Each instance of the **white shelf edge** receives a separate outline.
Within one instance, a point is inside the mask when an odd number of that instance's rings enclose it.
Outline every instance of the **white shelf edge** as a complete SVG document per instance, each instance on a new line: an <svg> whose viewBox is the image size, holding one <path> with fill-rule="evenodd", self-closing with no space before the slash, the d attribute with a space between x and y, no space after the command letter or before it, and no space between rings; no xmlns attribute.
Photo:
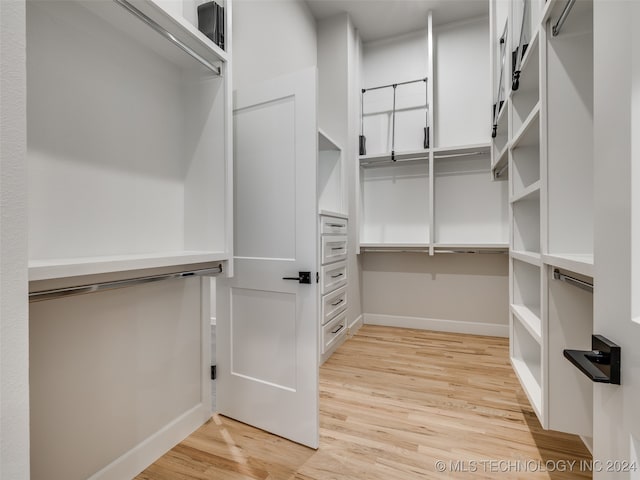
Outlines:
<svg viewBox="0 0 640 480"><path fill-rule="evenodd" d="M436 147L432 149L434 154L443 154L462 155L476 152L480 151L484 154L490 154L491 144L489 141L485 143L465 145L446 147Z"/></svg>
<svg viewBox="0 0 640 480"><path fill-rule="evenodd" d="M547 0L547 2L542 12L540 23L543 27L546 22L550 17L553 10L556 6L558 4L559 0Z"/></svg>
<svg viewBox="0 0 640 480"><path fill-rule="evenodd" d="M33 260L29 262L29 281L49 280L53 279L136 270L194 264L229 260L229 255L225 252L181 251L183 252L170 252L154 254L141 254L88 257L42 260Z"/></svg>
<svg viewBox="0 0 640 480"><path fill-rule="evenodd" d="M339 218L344 219L348 219L348 215L349 214L332 211L326 210L321 210L320 209L319 214L320 215Z"/></svg>
<svg viewBox="0 0 640 480"><path fill-rule="evenodd" d="M594 266L593 255L583 254L543 254L543 263L556 267L568 270L580 274L593 278L594 274Z"/></svg>
<svg viewBox="0 0 640 480"><path fill-rule="evenodd" d="M342 151L341 147L322 129L318 127L318 135L324 137L325 140L329 143L331 148L321 148L320 141L318 146L319 150L323 150Z"/></svg>
<svg viewBox="0 0 640 480"><path fill-rule="evenodd" d="M530 41L524 56L522 60L521 69L520 71L523 72L526 70L527 66L531 60L532 56L531 52L538 48L539 38L539 29L536 29Z"/></svg>
<svg viewBox="0 0 640 480"><path fill-rule="evenodd" d="M509 88L509 90L505 96L505 99L502 108L499 112L497 119L497 124L500 125L506 114L509 105L511 92L511 88Z"/></svg>
<svg viewBox="0 0 640 480"><path fill-rule="evenodd" d="M507 141L507 143L503 148L498 154L496 162L492 164L491 169L493 170L504 165L508 159L507 155L510 147L509 143Z"/></svg>
<svg viewBox="0 0 640 480"><path fill-rule="evenodd" d="M523 123L519 130L516 134L511 142L511 151L519 147L519 144L526 135L535 122L537 122L539 118L540 108L540 101L538 101Z"/></svg>
<svg viewBox="0 0 640 480"><path fill-rule="evenodd" d="M505 242L503 243L433 243L434 248L461 249L501 249L508 250L509 244Z"/></svg>
<svg viewBox="0 0 640 480"><path fill-rule="evenodd" d="M513 259L524 262L530 264L534 266L541 267L542 263L541 254L536 252L511 250L510 255Z"/></svg>
<svg viewBox="0 0 640 480"><path fill-rule="evenodd" d="M528 307L523 305L511 304L510 308L513 315L523 325L538 344L542 345L541 319L537 314Z"/></svg>
<svg viewBox="0 0 640 480"><path fill-rule="evenodd" d="M432 244L426 243L360 243L360 248L427 248Z"/></svg>
<svg viewBox="0 0 640 480"><path fill-rule="evenodd" d="M427 158L429 155L430 149L422 149L422 150L395 152L395 156L396 160L411 160L415 157L421 159L426 156ZM391 152L386 152L382 153L370 154L359 156L360 162L365 161L382 161L391 159Z"/></svg>
<svg viewBox="0 0 640 480"><path fill-rule="evenodd" d="M541 181L539 180L532 184L516 195L512 196L509 203L514 203L525 200L534 195L540 192L541 185Z"/></svg>
<svg viewBox="0 0 640 480"><path fill-rule="evenodd" d="M529 400L531 405L541 422L543 417L541 408L542 400L542 393L541 386L535 378L530 369L524 361L517 358L511 357L511 361L513 369L521 384L525 393Z"/></svg>

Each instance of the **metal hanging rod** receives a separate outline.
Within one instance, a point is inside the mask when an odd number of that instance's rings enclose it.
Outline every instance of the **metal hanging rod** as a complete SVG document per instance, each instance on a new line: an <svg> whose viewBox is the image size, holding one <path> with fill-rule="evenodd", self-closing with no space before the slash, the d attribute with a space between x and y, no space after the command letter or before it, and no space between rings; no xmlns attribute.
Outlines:
<svg viewBox="0 0 640 480"><path fill-rule="evenodd" d="M593 293L594 289L593 284L584 281L561 273L558 269L554 269L553 274L553 279L560 280L567 283L587 291Z"/></svg>
<svg viewBox="0 0 640 480"><path fill-rule="evenodd" d="M489 153L485 151L474 151L472 152L460 153L444 154L440 155L436 154L434 154L434 159L456 158L459 157L475 156Z"/></svg>
<svg viewBox="0 0 640 480"><path fill-rule="evenodd" d="M210 268L151 276L142 277L108 282L99 282L94 284L33 292L29 293L29 302L34 302L97 292L127 287L172 279L177 279L195 276L213 276L222 273L222 266L221 264L216 267Z"/></svg>
<svg viewBox="0 0 640 480"><path fill-rule="evenodd" d="M390 158L385 160L371 161L361 162L361 166L375 166L392 165L397 163L410 162L417 162L422 161L429 160L429 156L420 156L422 157L417 157L398 159L397 158L394 160Z"/></svg>
<svg viewBox="0 0 640 480"><path fill-rule="evenodd" d="M429 78L425 77L423 78L409 81L401 82L385 85L373 87L365 89L361 89L363 94L368 91L376 90L385 88L394 87L394 88L398 86L403 85L421 82L427 82L428 79Z"/></svg>
<svg viewBox="0 0 640 480"><path fill-rule="evenodd" d="M495 172L495 178L500 178L500 177L508 167L508 163L504 163L506 164L499 170Z"/></svg>
<svg viewBox="0 0 640 480"><path fill-rule="evenodd" d="M568 0L568 1L563 10L555 25L553 25L552 30L552 36L557 36L560 32L570 12L574 5L576 0Z"/></svg>
<svg viewBox="0 0 640 480"><path fill-rule="evenodd" d="M149 26L168 40L215 74L221 77L221 68L213 64L196 52L193 49L177 38L154 20L142 12L127 0L112 0L125 9L133 15Z"/></svg>

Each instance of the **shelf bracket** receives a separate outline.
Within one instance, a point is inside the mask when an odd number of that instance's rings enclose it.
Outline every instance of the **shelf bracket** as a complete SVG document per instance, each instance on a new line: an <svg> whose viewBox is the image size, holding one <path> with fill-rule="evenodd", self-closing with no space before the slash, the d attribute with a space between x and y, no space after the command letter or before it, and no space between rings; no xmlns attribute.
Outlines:
<svg viewBox="0 0 640 480"><path fill-rule="evenodd" d="M621 354L621 347L617 345L601 335L592 335L592 351L572 350L566 349L563 351L564 355L569 361L594 382L620 385Z"/></svg>

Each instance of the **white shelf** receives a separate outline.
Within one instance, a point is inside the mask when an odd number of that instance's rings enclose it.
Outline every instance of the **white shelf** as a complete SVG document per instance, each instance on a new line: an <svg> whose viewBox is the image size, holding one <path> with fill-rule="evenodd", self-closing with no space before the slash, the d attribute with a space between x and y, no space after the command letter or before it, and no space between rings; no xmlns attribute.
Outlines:
<svg viewBox="0 0 640 480"><path fill-rule="evenodd" d="M593 278L594 274L594 259L592 254L544 254L543 257L544 263L560 268L564 269Z"/></svg>
<svg viewBox="0 0 640 480"><path fill-rule="evenodd" d="M406 162L410 161L421 162L428 162L429 152L428 148L422 150L408 151L395 153L395 162ZM359 157L360 165L364 167L369 166L374 166L379 163L386 165L388 163L392 164L394 163L391 159L391 152L386 152L384 153L372 154Z"/></svg>
<svg viewBox="0 0 640 480"><path fill-rule="evenodd" d="M540 267L542 264L541 254L536 252L511 250L510 255L512 258L535 266Z"/></svg>
<svg viewBox="0 0 640 480"><path fill-rule="evenodd" d="M432 150L434 154L434 159L438 160L439 156L446 157L450 155L455 156L473 155L475 154L482 155L490 153L491 145L490 143L482 143L480 144L476 144L460 146L446 147L437 147Z"/></svg>
<svg viewBox="0 0 640 480"><path fill-rule="evenodd" d="M539 30L536 29L529 43L521 64L521 73L526 71L530 62L537 61L538 57ZM535 54L531 53L535 51ZM538 80L536 77L536 83Z"/></svg>
<svg viewBox="0 0 640 480"><path fill-rule="evenodd" d="M331 150L336 151L341 151L341 149L336 142L321 129L318 129L318 149L321 151Z"/></svg>
<svg viewBox="0 0 640 480"><path fill-rule="evenodd" d="M526 188L521 192L511 197L510 203L515 203L521 201L530 200L535 199L536 196L539 197L540 189L540 179Z"/></svg>
<svg viewBox="0 0 640 480"><path fill-rule="evenodd" d="M523 147L532 146L539 144L539 128L534 128L539 126L540 101L533 108L514 137L511 143L511 148L512 150Z"/></svg>
<svg viewBox="0 0 640 480"><path fill-rule="evenodd" d="M512 304L510 307L513 314L527 330L538 344L542 345L542 334L540 314L523 305Z"/></svg>
<svg viewBox="0 0 640 480"><path fill-rule="evenodd" d="M508 105L511 91L509 87L509 90L505 96L505 99L502 107L499 112L497 119L497 122L499 126L505 119L505 116L508 109Z"/></svg>
<svg viewBox="0 0 640 480"><path fill-rule="evenodd" d="M161 35L143 21L113 1L105 1L101 2L78 2L125 34L146 45L170 61L183 66L193 66L195 61L189 54ZM169 34L205 60L214 65L219 63L228 61L228 54L208 38L193 25L184 18L174 16L154 0L140 0L131 3L134 7Z"/></svg>
<svg viewBox="0 0 640 480"><path fill-rule="evenodd" d="M430 244L426 243L360 243L360 249L363 250L371 249L376 250L403 251L421 251L429 249Z"/></svg>
<svg viewBox="0 0 640 480"><path fill-rule="evenodd" d="M186 251L150 254L136 254L59 259L43 260L33 260L29 262L29 281L35 281L89 275L155 268L229 260L228 254L220 252Z"/></svg>
<svg viewBox="0 0 640 480"><path fill-rule="evenodd" d="M508 158L509 144L508 144L504 146L504 147L499 153L497 157L497 160L491 165L492 170L496 170L500 168L506 164L508 160Z"/></svg>
<svg viewBox="0 0 640 480"><path fill-rule="evenodd" d="M348 219L348 215L344 213L341 213L333 211L321 209L318 214L321 215L339 218L346 219Z"/></svg>
<svg viewBox="0 0 640 480"><path fill-rule="evenodd" d="M541 387L527 363L520 359L511 357L511 360L513 368L531 404L531 405L539 419L543 418L542 413L542 394Z"/></svg>
<svg viewBox="0 0 640 480"><path fill-rule="evenodd" d="M465 249L474 250L502 250L506 251L509 247L508 243L437 243L433 244L434 248L438 249L467 250Z"/></svg>

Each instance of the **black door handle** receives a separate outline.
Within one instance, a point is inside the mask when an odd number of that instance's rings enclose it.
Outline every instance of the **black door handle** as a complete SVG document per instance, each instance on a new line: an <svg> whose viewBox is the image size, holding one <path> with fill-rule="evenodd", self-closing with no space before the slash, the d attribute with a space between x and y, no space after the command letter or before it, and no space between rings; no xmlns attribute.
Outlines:
<svg viewBox="0 0 640 480"><path fill-rule="evenodd" d="M299 272L299 276L297 277L282 277L283 280L293 280L297 281L301 284L311 284L311 272Z"/></svg>

